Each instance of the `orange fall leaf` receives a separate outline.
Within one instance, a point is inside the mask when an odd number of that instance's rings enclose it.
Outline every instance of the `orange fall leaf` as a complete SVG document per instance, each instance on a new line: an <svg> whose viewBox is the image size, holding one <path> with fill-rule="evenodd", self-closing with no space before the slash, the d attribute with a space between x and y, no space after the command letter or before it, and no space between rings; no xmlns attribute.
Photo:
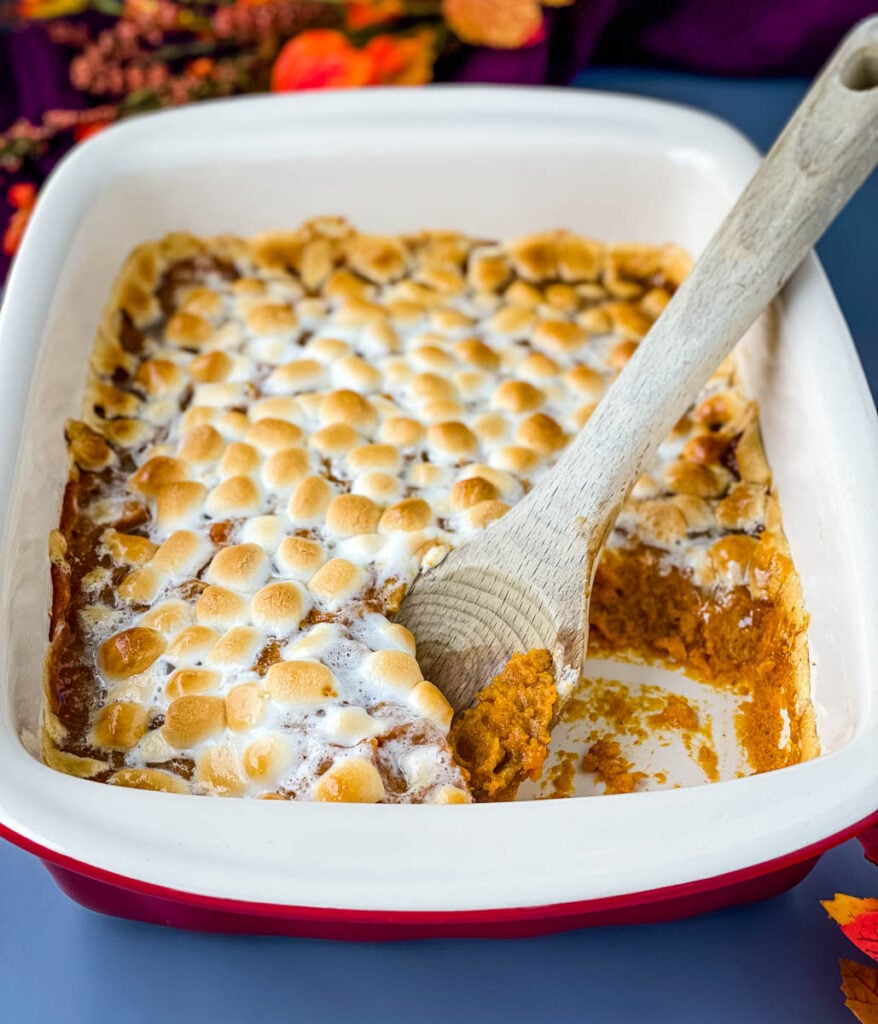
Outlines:
<svg viewBox="0 0 878 1024"><path fill-rule="evenodd" d="M841 988L846 998L845 1005L857 1018L863 1024L878 1024L878 969L849 960L842 959L840 963L842 980Z"/></svg>
<svg viewBox="0 0 878 1024"><path fill-rule="evenodd" d="M878 899L862 899L837 892L832 900L821 901L821 904L833 920L841 926L849 925L857 919L860 915L878 912Z"/></svg>
<svg viewBox="0 0 878 1024"><path fill-rule="evenodd" d="M862 899L842 894L836 894L833 900L821 903L830 915L840 926L845 936L862 951L874 959L878 961L878 899Z"/></svg>

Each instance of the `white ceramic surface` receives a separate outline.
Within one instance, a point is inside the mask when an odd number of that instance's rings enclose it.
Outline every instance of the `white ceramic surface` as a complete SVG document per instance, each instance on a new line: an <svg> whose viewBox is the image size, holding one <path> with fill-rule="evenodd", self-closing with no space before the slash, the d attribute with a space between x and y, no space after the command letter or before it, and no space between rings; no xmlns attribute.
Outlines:
<svg viewBox="0 0 878 1024"><path fill-rule="evenodd" d="M319 213L342 213L364 230L392 232L434 225L500 237L561 225L606 239L676 240L697 254L758 163L753 147L723 123L677 106L574 91L448 88L251 98L144 117L102 133L69 156L44 190L10 278L0 320L0 823L43 846L99 868L182 891L271 904L416 911L521 907L600 898L707 878L778 857L835 833L874 812L878 798L878 678L869 640L878 634L878 546L871 523L878 504L878 421L849 336L817 260L809 257L779 300L777 328L752 331L742 353L751 393L762 401L765 438L811 617L811 647L824 757L783 771L708 786L619 796L467 807L350 806L202 799L117 789L67 777L42 766L26 749L37 727L49 594L46 536L56 521L65 463L61 424L80 407L84 367L111 278L133 245L171 230L245 233L291 225Z"/></svg>

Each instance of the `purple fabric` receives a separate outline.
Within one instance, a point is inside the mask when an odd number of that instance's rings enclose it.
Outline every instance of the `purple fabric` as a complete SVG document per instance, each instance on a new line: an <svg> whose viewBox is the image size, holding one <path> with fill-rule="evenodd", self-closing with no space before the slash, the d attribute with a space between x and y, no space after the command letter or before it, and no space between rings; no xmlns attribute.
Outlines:
<svg viewBox="0 0 878 1024"><path fill-rule="evenodd" d="M474 52L457 77L462 81L531 84L566 84L586 66L616 64L662 67L721 75L739 76L814 75L849 27L878 10L877 0L761 0L757 3L725 0L579 0L571 7L547 12L547 39L527 50L507 52L482 49Z"/></svg>
<svg viewBox="0 0 878 1024"><path fill-rule="evenodd" d="M45 111L53 109L80 110L87 105L83 96L69 83L69 52L55 45L48 38L42 25L35 24L0 37L0 132L21 117L39 123ZM6 200L6 188L16 180L38 180L45 177L64 153L54 148L39 160L37 168L24 168L21 173L11 177L0 173L0 237L5 230L12 208ZM9 257L0 250L0 286L5 278L10 262Z"/></svg>
<svg viewBox="0 0 878 1024"><path fill-rule="evenodd" d="M461 81L527 84L566 84L582 69L595 64L649 65L726 75L813 75L851 24L876 11L876 0L763 0L743 3L726 0L579 0L571 7L546 10L546 36L541 42L518 51L474 50L453 65L447 76ZM69 83L68 68L71 52L51 43L42 24L0 33L0 132L22 116L37 123L49 108L82 109L86 101ZM6 190L14 179L40 180L61 157L57 148L40 160L38 167L25 168L13 178L0 171L0 235L12 210L6 202ZM9 260L0 252L0 283L5 275Z"/></svg>

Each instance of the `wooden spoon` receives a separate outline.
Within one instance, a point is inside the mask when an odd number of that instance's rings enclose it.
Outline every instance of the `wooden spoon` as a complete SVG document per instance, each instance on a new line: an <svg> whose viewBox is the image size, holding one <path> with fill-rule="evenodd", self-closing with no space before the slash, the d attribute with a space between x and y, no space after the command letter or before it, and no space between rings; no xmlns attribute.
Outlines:
<svg viewBox="0 0 878 1024"><path fill-rule="evenodd" d="M857 25L839 46L688 277L551 474L498 522L448 555L440 565L415 580L397 618L416 634L421 667L457 710L465 708L514 653L543 647L552 653L558 688L563 697L578 682L585 653L590 589L598 557L626 497L661 442L695 399L705 382L779 290L878 161L878 16Z"/></svg>

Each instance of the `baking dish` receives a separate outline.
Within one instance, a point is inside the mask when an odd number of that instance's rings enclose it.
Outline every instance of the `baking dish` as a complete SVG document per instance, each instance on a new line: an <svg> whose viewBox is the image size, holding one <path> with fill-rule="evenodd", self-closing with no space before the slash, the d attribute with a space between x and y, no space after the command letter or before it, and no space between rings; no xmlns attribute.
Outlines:
<svg viewBox="0 0 878 1024"><path fill-rule="evenodd" d="M709 117L657 102L575 92L446 88L245 99L146 117L99 135L68 157L46 188L14 268L0 319L0 494L3 498L0 615L5 713L0 724L0 826L4 835L43 857L68 893L95 909L191 927L373 938L441 934L524 934L602 921L657 919L778 891L802 877L820 851L852 833L874 813L878 764L875 675L867 644L876 627L876 548L868 514L878 503L876 415L851 341L816 259L810 258L784 292L774 316L748 335L742 355L750 393L761 401L765 440L811 619L810 644L823 757L791 769L707 786L622 796L460 807L345 806L186 798L99 786L52 772L30 753L37 728L49 592L45 538L54 523L65 470L62 422L79 409L84 366L111 277L134 244L174 229L249 234L328 212L344 214L365 230L395 232L436 225L501 237L561 224L601 238L679 241L697 254L757 164L757 153L731 129Z"/></svg>

